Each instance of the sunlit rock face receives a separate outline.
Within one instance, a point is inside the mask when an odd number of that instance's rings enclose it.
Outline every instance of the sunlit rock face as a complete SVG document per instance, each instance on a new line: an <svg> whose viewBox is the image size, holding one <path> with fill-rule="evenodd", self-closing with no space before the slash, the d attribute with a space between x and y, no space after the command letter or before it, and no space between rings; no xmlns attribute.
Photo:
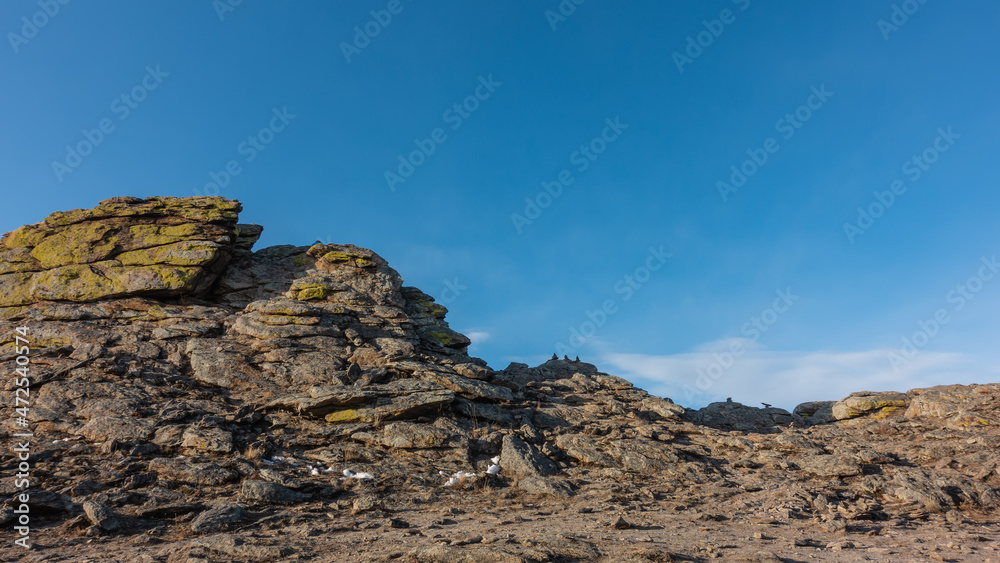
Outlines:
<svg viewBox="0 0 1000 563"><path fill-rule="evenodd" d="M21 357L30 358L30 408L0 425L0 438L11 444L27 427L36 438L31 503L55 543L81 536L117 535L91 552L77 540L75 559L133 560L122 554L159 538L150 561L215 560L219 552L236 560L283 560L291 555L330 560L346 529L403 528L391 511L448 499L448 515L509 503L565 502L560 522L605 510L631 510L613 528L628 531L635 514L665 513L692 521L669 529L698 530L719 519L777 522L789 530L813 522L815 538L893 519L917 524L936 514L952 525L1000 509L999 385L946 386L902 392L858 392L840 400L805 402L792 412L719 401L697 411L684 408L578 359L553 358L535 367L516 362L499 371L468 354L469 339L448 327L445 307L411 286L376 252L347 244L280 245L252 251L262 227L237 223L241 203L219 197L122 199L108 199L92 209L60 212L3 236L0 260L0 364L15 369ZM462 560L593 560L599 549L567 543L563 534L532 555L507 540L471 548ZM288 522L312 521L319 533L285 534ZM0 514L8 523L17 506L8 494ZM276 529L281 543L260 542ZM417 548L415 560L436 560Z"/></svg>

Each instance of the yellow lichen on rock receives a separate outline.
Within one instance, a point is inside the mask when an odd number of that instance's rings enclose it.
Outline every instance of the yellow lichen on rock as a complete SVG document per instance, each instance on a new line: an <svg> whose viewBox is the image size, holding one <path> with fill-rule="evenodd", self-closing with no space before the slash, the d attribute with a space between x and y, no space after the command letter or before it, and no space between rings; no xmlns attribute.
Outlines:
<svg viewBox="0 0 1000 563"><path fill-rule="evenodd" d="M95 267L111 265L98 263L93 266L84 264L73 264L52 269L37 273L32 276L28 290L30 296L35 300L54 300L87 301L95 300L105 296L114 295L120 295L125 293L124 285L98 272Z"/></svg>
<svg viewBox="0 0 1000 563"><path fill-rule="evenodd" d="M895 392L875 392L864 391L854 393L832 405L831 413L834 420L845 420L868 415L876 415L880 418L884 418L893 414L903 414L897 409L904 409L909 406L911 400L906 394Z"/></svg>
<svg viewBox="0 0 1000 563"><path fill-rule="evenodd" d="M114 227L107 224L88 222L69 226L44 238L31 251L31 256L37 260L43 268L52 268L74 263L90 263L106 259L112 256L115 250L115 242L103 240Z"/></svg>
<svg viewBox="0 0 1000 563"><path fill-rule="evenodd" d="M208 263L215 259L219 251L219 244L205 241L184 241L138 250L124 252L116 256L116 259L126 266L158 264L165 264L181 266L194 266Z"/></svg>
<svg viewBox="0 0 1000 563"><path fill-rule="evenodd" d="M13 249L25 247L26 248L34 247L45 238L44 224L40 223L39 224L27 225L21 227L5 235L2 240L5 246L9 249Z"/></svg>
<svg viewBox="0 0 1000 563"><path fill-rule="evenodd" d="M347 410L336 411L325 416L326 421L334 423L347 422L365 421L360 413L355 409L345 409Z"/></svg>
<svg viewBox="0 0 1000 563"><path fill-rule="evenodd" d="M296 299L305 301L310 300L314 300L325 299L327 295L325 286L313 286L300 289Z"/></svg>
<svg viewBox="0 0 1000 563"><path fill-rule="evenodd" d="M4 236L0 270L0 307L19 307L41 301L85 302L127 296L175 296L206 292L234 253L247 251L261 231L259 226L245 225L236 228L240 202L218 197L175 198L163 197L146 198L119 197L103 201L91 209L52 213L41 223L24 226ZM238 251L235 244L237 236L243 236Z"/></svg>

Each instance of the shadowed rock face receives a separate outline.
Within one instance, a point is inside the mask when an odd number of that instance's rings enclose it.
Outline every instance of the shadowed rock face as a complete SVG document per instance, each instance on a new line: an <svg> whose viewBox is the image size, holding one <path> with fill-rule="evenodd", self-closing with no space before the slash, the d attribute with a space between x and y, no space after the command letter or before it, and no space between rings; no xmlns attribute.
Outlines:
<svg viewBox="0 0 1000 563"><path fill-rule="evenodd" d="M498 371L468 353L469 339L447 326L447 309L404 281L376 252L350 245L277 246L251 252L262 227L237 224L240 203L220 197L108 199L93 209L59 213L3 236L0 269L0 365L15 365L14 328L26 326L31 349L31 406L27 419L36 437L32 505L55 536L115 534L126 553L137 537L164 526L172 536L150 560L170 561L222 552L241 561L323 553L315 539L285 539L281 549L252 543L274 521L342 509L343 517L379 519L396 506L425 502L429 491L482 506L504 499L643 498L658 502L668 497L724 514L818 520L836 533L861 522L1000 508L997 420L1000 385L948 386L902 392L860 392L838 401L807 402L792 412L724 401L693 412L584 362L553 359L533 368L518 362ZM545 557L584 560L601 555L598 547L566 547L554 540ZM465 560L547 560L520 552L471 548ZM4 485L0 522L7 526L13 517L13 489ZM0 429L3 440L22 430L9 418ZM342 476L343 469L371 473L375 479ZM245 534L188 539L238 528ZM483 476L497 462L499 475Z"/></svg>

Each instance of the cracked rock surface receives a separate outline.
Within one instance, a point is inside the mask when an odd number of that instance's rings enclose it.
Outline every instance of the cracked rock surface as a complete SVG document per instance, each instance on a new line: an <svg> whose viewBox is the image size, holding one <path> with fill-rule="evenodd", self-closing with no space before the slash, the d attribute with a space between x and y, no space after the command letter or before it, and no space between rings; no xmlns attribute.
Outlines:
<svg viewBox="0 0 1000 563"><path fill-rule="evenodd" d="M239 202L218 198L122 198L108 199L92 209L57 213L4 236L0 251L0 365L14 367L16 327L27 327L31 351L30 423L32 476L29 490L15 488L13 477L0 480L0 522L13 530L18 493L29 493L34 549L0 545L4 561L517 561L741 561L1000 560L1000 431L1000 384L952 385L906 391L862 391L840 400L806 402L791 411L722 402L691 411L582 361L554 358L533 368L517 362L499 370L468 354L469 339L447 326L445 308L401 278L376 252L346 244L284 245L251 251L262 227L238 224ZM6 409L0 435L7 444L22 430L12 409ZM0 455L4 475L14 475L18 461L8 447ZM5 393L13 395L13 378L6 378Z"/></svg>

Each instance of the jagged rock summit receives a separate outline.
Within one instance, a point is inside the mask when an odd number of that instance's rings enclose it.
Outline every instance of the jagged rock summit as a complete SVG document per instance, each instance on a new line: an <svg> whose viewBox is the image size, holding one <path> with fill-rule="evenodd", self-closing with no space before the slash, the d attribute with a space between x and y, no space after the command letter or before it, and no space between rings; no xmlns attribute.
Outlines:
<svg viewBox="0 0 1000 563"><path fill-rule="evenodd" d="M263 228L239 223L240 202L216 197L106 199L93 209L57 213L5 235L0 244L0 364L12 367L23 353L13 342L20 326L30 342L30 406L22 422L10 412L0 432L7 442L31 427L30 488L0 481L0 524L14 527L21 503L30 506L35 549L27 555L12 546L0 546L0 556L34 560L196 561L353 560L361 550L369 561L546 561L805 558L803 548L884 550L905 559L928 555L930 547L882 538L881 529L924 537L974 521L977 535L955 548L969 561L995 552L1000 491L997 420L999 385L949 386L898 393L856 393L840 401L807 402L791 412L724 402L694 411L648 393L583 361L554 358L536 367L515 363L500 371L468 354L469 339L447 326L447 309L403 280L376 252L346 244L283 245L251 251ZM4 471L13 475L20 460L4 451Z"/></svg>

